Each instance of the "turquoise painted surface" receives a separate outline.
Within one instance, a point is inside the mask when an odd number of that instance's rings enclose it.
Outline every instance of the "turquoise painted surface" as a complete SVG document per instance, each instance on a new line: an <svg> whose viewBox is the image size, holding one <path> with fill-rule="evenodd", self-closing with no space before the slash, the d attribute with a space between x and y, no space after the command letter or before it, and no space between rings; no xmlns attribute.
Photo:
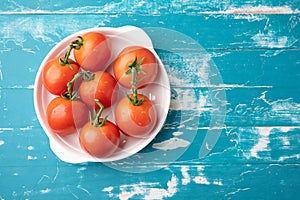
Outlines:
<svg viewBox="0 0 300 200"><path fill-rule="evenodd" d="M300 26L299 1L258 1L254 3L247 1L226 1L222 3L190 1L162 1L158 2L142 1L50 1L27 2L14 0L2 2L0 12L0 103L0 199L178 199L189 198L209 199L292 199L299 195L300 179L300 95L300 68L299 46ZM149 168L158 168L150 173L130 173L114 169L106 164L98 163L69 164L61 161L50 151L49 142L36 117L33 105L33 95L34 79L40 64L50 49L62 39L72 33L86 28L108 26L117 27L129 24L143 28L156 27L167 28L184 34L200 44L215 64L223 81L217 84L205 82L214 79L205 59L196 57L192 48L181 50L181 57L173 53L157 50L168 72L171 83L173 99L167 121L161 133L139 155L156 150L157 146L167 141L176 146L173 150L165 150L162 155L145 162L140 158L112 163L115 168L140 171ZM220 130L220 137L208 156L199 159L198 152L210 129ZM217 117L224 118L224 124L211 126L211 119L216 116L212 105L217 105L216 101L226 108L225 113L219 113ZM165 162L166 158L182 150L184 154L174 162ZM179 147L174 139L190 143L185 147ZM218 99L218 94L226 94L226 99ZM154 44L159 44L159 39L152 37ZM186 77L195 77L195 69L198 73L195 79ZM178 107L178 101L184 105Z"/></svg>

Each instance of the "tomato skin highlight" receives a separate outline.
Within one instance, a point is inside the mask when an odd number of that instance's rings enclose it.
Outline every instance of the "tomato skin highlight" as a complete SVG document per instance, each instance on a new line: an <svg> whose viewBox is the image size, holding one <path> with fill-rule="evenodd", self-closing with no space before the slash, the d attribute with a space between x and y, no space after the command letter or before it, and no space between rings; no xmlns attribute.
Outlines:
<svg viewBox="0 0 300 200"><path fill-rule="evenodd" d="M103 126L99 127L96 127L89 123L86 123L81 130L79 136L79 141L80 145L82 148L84 150L88 153L93 156L100 157L106 157L111 155L112 153L116 151L120 143L120 133L118 127L114 124L108 120L106 120L106 122Z"/></svg>
<svg viewBox="0 0 300 200"><path fill-rule="evenodd" d="M125 135L140 138L146 137L153 129L156 124L157 118L157 113L156 109L154 105L146 96L139 94L138 99L145 98L142 104L137 106L133 105L126 96L121 99L118 103L115 110L115 120L117 125L120 129Z"/></svg>
<svg viewBox="0 0 300 200"><path fill-rule="evenodd" d="M148 49L143 47L137 46L131 46L122 50L115 61L113 67L114 74L119 84L126 88L131 88L132 73L128 74L125 73L129 70L129 66L137 57L137 62L138 62L142 59L144 60L140 66L140 69L145 73L137 73L137 77L139 81L137 85L138 89L139 88L147 87L146 86L154 81L157 75L158 69L158 63L153 53Z"/></svg>
<svg viewBox="0 0 300 200"><path fill-rule="evenodd" d="M52 131L61 136L69 135L70 134L74 133L80 128L88 121L89 117L88 118L89 113L87 108L84 103L78 100L72 100L74 101L64 99L63 97L55 97L49 104L46 111L47 120L48 124Z"/></svg>
<svg viewBox="0 0 300 200"><path fill-rule="evenodd" d="M111 76L108 72L100 71L99 71L94 73L95 75L94 79L90 81L82 81L82 82L79 87L78 91L82 101L86 103L88 106L93 107L99 108L99 106L95 103L95 99L97 99L102 103L105 108L109 107L117 100L119 88L116 81L112 75Z"/></svg>
<svg viewBox="0 0 300 200"><path fill-rule="evenodd" d="M85 70L93 72L101 70L105 70L108 65L108 62L111 56L111 45L108 38L104 35L102 33L96 32L88 32L82 36L83 40L83 44L80 49L74 49L74 56L77 63Z"/></svg>
<svg viewBox="0 0 300 200"><path fill-rule="evenodd" d="M60 95L65 91L67 90L67 83L72 80L74 76L79 70L79 66L73 60L69 59L68 60L69 64L70 62L71 67L67 65L61 65L59 61L59 58L54 58L47 62L43 69L43 83L46 89L51 93L55 95Z"/></svg>

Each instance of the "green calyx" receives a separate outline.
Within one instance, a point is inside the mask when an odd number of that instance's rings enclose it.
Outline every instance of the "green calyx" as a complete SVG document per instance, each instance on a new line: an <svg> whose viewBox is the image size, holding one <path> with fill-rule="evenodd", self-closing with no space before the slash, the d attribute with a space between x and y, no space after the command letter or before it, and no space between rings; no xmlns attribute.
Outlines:
<svg viewBox="0 0 300 200"><path fill-rule="evenodd" d="M134 61L132 63L128 64L129 69L126 71L126 75L130 74L131 72L132 74L132 69L135 68L137 73L141 73L144 74L146 73L142 70L141 69L140 67L143 62L145 57L143 57L138 63L137 60L137 56L136 56Z"/></svg>

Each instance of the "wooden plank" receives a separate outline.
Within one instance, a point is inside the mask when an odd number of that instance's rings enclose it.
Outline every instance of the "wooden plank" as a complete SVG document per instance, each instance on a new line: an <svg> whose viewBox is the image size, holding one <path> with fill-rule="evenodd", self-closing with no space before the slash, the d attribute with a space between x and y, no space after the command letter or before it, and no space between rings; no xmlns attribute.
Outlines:
<svg viewBox="0 0 300 200"><path fill-rule="evenodd" d="M69 0L62 2L58 0L54 0L51 4L45 3L42 1L28 2L24 2L20 0L3 2L3 4L0 11L5 13L16 12L43 13L53 12L58 14L63 13L80 13L84 14L88 13L115 14L121 13L126 14L158 15L161 14L187 14L196 15L200 13L217 13L221 12L230 13L268 13L272 14L281 13L289 13L299 8L299 1L287 1L281 0L275 1L259 0L254 2L249 0L243 1L235 0L231 1L219 2L212 1L206 2L200 2L196 0L188 0L184 1L174 0L173 1L167 0L155 2L149 0L139 1L133 0L107 1L109 0L97 1L80 0L75 2Z"/></svg>
<svg viewBox="0 0 300 200"><path fill-rule="evenodd" d="M88 28L102 26L117 27L125 25L134 25L142 28L149 27L158 27L170 29L184 34L193 39L206 49L210 48L225 49L232 48L230 49L243 48L268 49L299 48L299 41L300 29L299 22L300 14L270 15L251 15L243 18L238 15L214 15L206 14L197 16L183 15L148 16L140 15L104 15L98 14L76 15L57 15L47 14L43 15L25 14L15 14L13 15L0 15L0 25L5 28L0 30L1 41L0 49L3 51L9 51L11 44L16 49L24 48L33 53L39 51L48 52L43 49L48 49L65 37L77 31ZM192 24L193 28L187 28ZM32 44L32 42L38 42L38 44ZM10 25L15 23L15 27Z"/></svg>
<svg viewBox="0 0 300 200"><path fill-rule="evenodd" d="M121 171L132 172L139 169L141 173L164 168L172 164L198 165L203 163L206 164L227 164L229 159L231 163L240 164L262 163L277 164L290 164L297 163L300 156L299 137L300 126L266 126L262 127L256 126L247 127L231 126L227 126L223 128L209 127L201 127L196 129L185 122L181 127L171 128L166 126L147 147L137 154L127 159L106 164L109 168L113 168ZM14 152L14 154L9 154L1 153L1 167L11 166L12 167L29 167L33 164L36 166L44 166L57 161L58 158L52 153L47 136L40 127L27 127L23 128L0 128L0 152ZM215 131L217 144L206 143L206 137L209 131ZM203 148L206 148L208 154L203 157L199 157L200 152L205 153Z"/></svg>
<svg viewBox="0 0 300 200"><path fill-rule="evenodd" d="M282 50L273 52L269 50L210 50L199 53L194 53L190 50L184 50L172 53L168 53L157 51L162 60L165 65L172 86L197 87L204 87L208 85L211 87L278 87L284 88L289 87L296 88L300 86L298 80L300 75L299 68L300 59L298 50ZM216 75L216 73L220 73L217 76L223 79L218 81L213 79ZM281 60L285 60L285 62L280 62Z"/></svg>
<svg viewBox="0 0 300 200"><path fill-rule="evenodd" d="M174 113L170 113L170 119L173 120L173 115L177 116L176 121L172 122L179 126L182 122L182 116L196 122L194 128L203 127L209 127L212 118L217 117L224 118L224 123L228 126L288 126L296 126L300 125L299 98L298 99L299 89L273 88L252 88L243 87L239 88L195 88L191 89L181 88L173 88L173 94L176 92L174 99L172 98L170 110ZM36 117L33 105L33 93L32 89L0 89L0 128L9 128L40 127ZM226 94L223 99L216 99L215 94ZM28 100L11 101L11 99L19 99L19 96ZM224 110L215 111L223 105Z"/></svg>
<svg viewBox="0 0 300 200"><path fill-rule="evenodd" d="M2 168L1 178L5 181L6 187L2 188L1 198L6 199L32 199L41 198L46 199L50 198L61 199L61 197L71 199L90 199L99 198L103 199L110 198L118 199L139 198L155 198L159 199L166 198L182 199L188 196L192 198L242 198L251 196L258 199L262 197L267 199L284 198L289 199L299 195L299 179L295 178L299 173L299 165L295 164L271 165L266 164L254 165L235 165L229 163L225 165L214 164L212 165L203 164L199 165L170 165L168 168L149 173L139 173L133 174L116 171L99 164L70 166L58 161L47 164L49 166L36 166L34 171L30 168L22 168L8 167ZM258 180L264 180L267 184L262 184L258 187Z"/></svg>
<svg viewBox="0 0 300 200"><path fill-rule="evenodd" d="M299 196L299 160L300 156L299 139L300 124L299 99L299 75L300 26L299 1L275 1L259 0L255 2L238 0L221 2L212 1L204 3L195 0L154 2L149 0L139 1L134 0L102 1L53 1L49 4L43 1L27 2L19 0L3 1L0 10L0 104L0 199L105 199L109 198L129 199L165 198L182 199L189 197L196 199L242 199L246 198L261 199L290 199ZM181 33L200 44L205 51L203 55L196 58L194 45L175 38L171 41L180 56L171 53L157 50L166 66L172 86L172 103L168 118L162 131L149 145L133 158L107 164L95 163L86 163L75 165L62 162L51 152L48 140L37 120L33 106L33 82L40 63L48 51L59 41L73 32L91 27L112 26L116 27L129 24L144 27L157 46L161 46L161 39L146 28L153 27L167 28ZM216 145L206 138L210 132L218 139ZM210 153L199 159L199 151L205 151ZM211 123L213 117L221 123ZM212 70L214 63L218 71ZM222 77L221 81L213 77ZM213 60L208 62L209 55ZM219 71L220 76L213 74Z"/></svg>
<svg viewBox="0 0 300 200"><path fill-rule="evenodd" d="M210 50L199 53L192 53L185 49L180 52L169 53L156 49L166 69L172 86L193 87L278 87L282 88L291 87L296 88L300 86L299 77L300 76L299 67L300 60L299 55L299 50L280 50L280 52L273 51L274 55L265 55L271 52L268 50ZM40 64L47 51L49 51L49 47L43 46L44 51L39 50L34 53L30 53L25 50L16 50L14 55L23 58L25 62L19 62L18 59L12 59L10 51L1 53L0 74L1 88L11 88L15 89L20 88L33 89L34 80ZM221 80L214 80L213 77L217 77ZM27 79L19 78L25 75ZM18 66L18 70L15 70L14 66ZM284 59L286 62L279 62ZM218 76L214 75L218 72Z"/></svg>

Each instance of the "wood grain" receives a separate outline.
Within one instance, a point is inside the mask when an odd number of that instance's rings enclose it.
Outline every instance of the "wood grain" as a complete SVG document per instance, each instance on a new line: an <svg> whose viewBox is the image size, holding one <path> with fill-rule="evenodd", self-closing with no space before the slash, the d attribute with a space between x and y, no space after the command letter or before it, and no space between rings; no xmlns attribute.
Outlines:
<svg viewBox="0 0 300 200"><path fill-rule="evenodd" d="M138 1L134 0L100 1L34 1L10 0L1 2L0 15L0 96L0 188L0 199L184 199L188 197L195 199L290 199L299 196L300 120L300 91L299 50L300 22L299 1L238 1L216 1L200 2L195 0L181 1ZM112 27L124 26L128 24L144 28L152 39L155 47L161 47L168 38L158 37L150 31L150 27L165 28L184 35L190 42L173 39L167 49L155 48L164 64L170 80L172 96L171 107L163 129L147 147L131 158L111 163L93 163L71 164L59 160L51 151L48 139L39 123L34 110L33 101L34 79L43 59L53 46L70 34L86 28L107 26ZM214 133L217 138L216 144L206 136ZM203 157L199 156L201 151L210 153ZM176 155L181 155L176 160L169 160ZM174 51L165 51L172 47Z"/></svg>

